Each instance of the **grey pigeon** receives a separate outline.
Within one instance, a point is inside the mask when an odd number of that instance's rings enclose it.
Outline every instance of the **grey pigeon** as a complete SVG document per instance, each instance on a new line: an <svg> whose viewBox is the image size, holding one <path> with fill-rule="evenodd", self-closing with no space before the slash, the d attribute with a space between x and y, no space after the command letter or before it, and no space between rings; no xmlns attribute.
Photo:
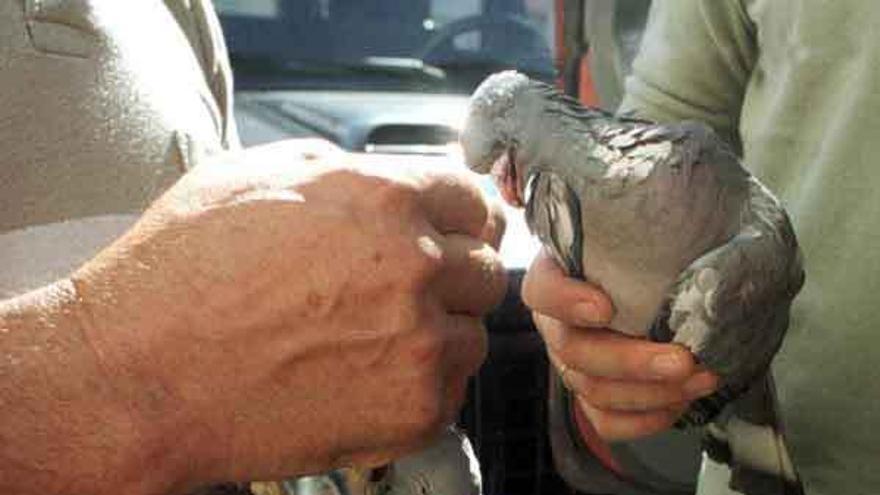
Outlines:
<svg viewBox="0 0 880 495"><path fill-rule="evenodd" d="M550 86L509 70L489 77L473 94L461 139L465 160L474 171L493 174L504 198L513 205L525 207L526 222L569 275L600 285L610 296L616 309L610 327L629 334L679 343L690 349L701 363L721 376L719 392L694 403L680 422L700 426L716 418L726 406L749 390L765 386L762 381L787 329L791 302L804 283L801 255L790 220L776 197L742 166L734 153L707 126L696 122L661 124L587 108ZM764 404L756 410L743 409L744 418L760 425L774 422Z"/></svg>

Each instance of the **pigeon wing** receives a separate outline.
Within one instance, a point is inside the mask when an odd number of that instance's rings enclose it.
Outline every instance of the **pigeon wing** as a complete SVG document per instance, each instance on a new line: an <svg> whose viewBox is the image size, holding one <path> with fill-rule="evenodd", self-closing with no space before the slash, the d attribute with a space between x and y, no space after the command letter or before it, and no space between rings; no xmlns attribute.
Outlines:
<svg viewBox="0 0 880 495"><path fill-rule="evenodd" d="M559 265L563 267L568 275L580 279L584 279L583 262L584 241L582 228L580 200L569 184L556 173L541 171L530 177L525 195L526 199L525 217L529 228L551 252Z"/></svg>
<svg viewBox="0 0 880 495"><path fill-rule="evenodd" d="M683 424L700 425L711 420L728 403L743 393L768 370L771 361L781 344L788 325L791 302L804 282L801 254L788 216L773 195L752 177L749 186L749 202L743 213L742 229L732 239L697 259L684 270L673 289L668 306L668 326L674 342L687 346L701 363L721 377L721 386L715 394L695 402L681 420Z"/></svg>

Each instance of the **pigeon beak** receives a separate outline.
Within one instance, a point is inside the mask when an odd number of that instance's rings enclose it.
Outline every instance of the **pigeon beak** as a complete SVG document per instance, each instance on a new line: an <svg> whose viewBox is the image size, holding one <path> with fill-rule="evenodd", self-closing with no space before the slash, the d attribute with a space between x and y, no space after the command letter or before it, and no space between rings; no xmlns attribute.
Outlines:
<svg viewBox="0 0 880 495"><path fill-rule="evenodd" d="M504 200L513 207L524 207L523 194L524 185L521 172L518 168L516 161L516 149L513 147L509 147L506 152L501 154L492 165L491 174Z"/></svg>

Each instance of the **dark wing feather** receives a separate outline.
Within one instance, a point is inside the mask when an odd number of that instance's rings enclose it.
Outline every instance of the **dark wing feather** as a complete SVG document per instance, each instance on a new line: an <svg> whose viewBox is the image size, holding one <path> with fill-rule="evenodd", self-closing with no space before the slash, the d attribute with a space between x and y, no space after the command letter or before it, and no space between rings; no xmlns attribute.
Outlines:
<svg viewBox="0 0 880 495"><path fill-rule="evenodd" d="M674 341L686 345L705 366L721 376L721 386L715 394L694 403L682 420L683 424L699 425L711 420L724 406L747 390L755 381L766 373L787 329L790 304L805 281L800 252L789 218L774 197L755 180L751 179L749 205L744 213L742 229L733 239L694 261L680 276L671 296L669 325Z"/></svg>
<svg viewBox="0 0 880 495"><path fill-rule="evenodd" d="M581 220L581 210L579 198L572 188L559 176L553 173L541 171L536 173L529 178L526 194L526 202L525 215L528 226L532 233L538 236L544 246L550 249L555 259L565 270L568 276L584 279L583 258L584 241Z"/></svg>

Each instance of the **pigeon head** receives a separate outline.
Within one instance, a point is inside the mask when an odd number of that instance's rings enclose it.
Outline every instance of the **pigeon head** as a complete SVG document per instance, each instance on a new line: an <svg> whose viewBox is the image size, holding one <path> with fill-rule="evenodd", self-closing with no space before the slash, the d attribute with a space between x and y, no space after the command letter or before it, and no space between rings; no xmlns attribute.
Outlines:
<svg viewBox="0 0 880 495"><path fill-rule="evenodd" d="M516 114L520 112L523 100L527 100L533 83L525 75L512 71L506 71L490 76L478 87L471 98L468 116L461 138L462 146L466 162L470 168L479 173L491 173L505 200L516 206L522 206L523 176L516 167L515 154L521 144L523 133Z"/></svg>
<svg viewBox="0 0 880 495"><path fill-rule="evenodd" d="M489 76L477 89L471 97L467 121L460 137L467 164L478 173L487 173L497 159L516 143L516 133L513 114L523 93L527 91L531 81L525 76L514 71L506 71Z"/></svg>
<svg viewBox="0 0 880 495"><path fill-rule="evenodd" d="M504 199L513 206L523 206L526 186L533 174L541 168L550 169L576 161L563 154L582 151L569 144L581 141L578 135L586 132L584 124L602 113L581 107L576 102L562 95L553 87L514 71L505 71L490 76L479 86L471 97L467 119L460 138L466 163L474 172L491 173Z"/></svg>

